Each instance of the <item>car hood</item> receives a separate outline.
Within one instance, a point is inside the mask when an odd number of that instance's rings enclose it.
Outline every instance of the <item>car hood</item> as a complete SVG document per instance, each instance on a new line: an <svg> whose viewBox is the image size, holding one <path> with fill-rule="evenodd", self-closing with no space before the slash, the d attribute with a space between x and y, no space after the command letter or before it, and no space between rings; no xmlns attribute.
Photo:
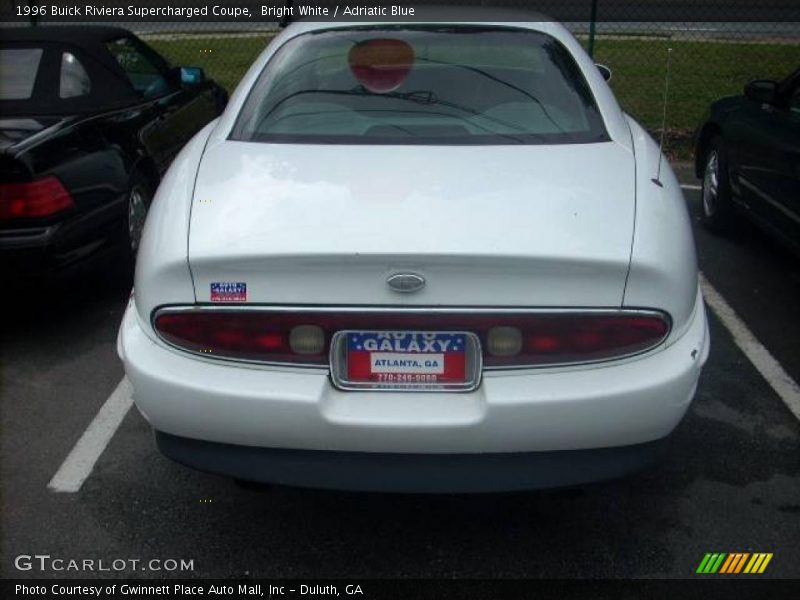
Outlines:
<svg viewBox="0 0 800 600"><path fill-rule="evenodd" d="M200 164L192 206L189 240L189 260L199 302L208 301L213 283L246 283L248 302L279 303L386 303L599 306L619 306L630 259L635 207L635 170L633 154L615 143L542 146L353 146L268 144L226 141L208 147ZM398 271L414 271L429 280L425 293L401 296L387 289L385 278Z"/></svg>

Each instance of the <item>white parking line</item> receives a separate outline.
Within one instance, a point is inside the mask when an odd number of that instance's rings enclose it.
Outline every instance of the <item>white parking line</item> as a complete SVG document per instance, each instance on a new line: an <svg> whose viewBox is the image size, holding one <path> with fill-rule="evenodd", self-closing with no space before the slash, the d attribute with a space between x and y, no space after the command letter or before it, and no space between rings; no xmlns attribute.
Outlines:
<svg viewBox="0 0 800 600"><path fill-rule="evenodd" d="M681 188L685 190L701 191L702 187L703 186L692 184L681 184Z"/></svg>
<svg viewBox="0 0 800 600"><path fill-rule="evenodd" d="M800 387L762 344L758 340L727 302L708 281L701 273L700 278L701 288L706 302L727 329L731 334L736 344L764 378L793 414L800 420Z"/></svg>
<svg viewBox="0 0 800 600"><path fill-rule="evenodd" d="M95 465L128 412L132 405L132 388L127 378L123 378L101 408L47 486L51 490L57 492L75 493L79 491L84 482L90 475Z"/></svg>

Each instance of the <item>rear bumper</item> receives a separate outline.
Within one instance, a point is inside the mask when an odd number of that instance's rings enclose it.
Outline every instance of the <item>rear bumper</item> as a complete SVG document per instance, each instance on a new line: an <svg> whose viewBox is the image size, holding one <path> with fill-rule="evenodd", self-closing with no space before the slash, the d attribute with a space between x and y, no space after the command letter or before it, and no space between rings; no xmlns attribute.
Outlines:
<svg viewBox="0 0 800 600"><path fill-rule="evenodd" d="M665 438L681 420L691 402L709 347L705 309L699 291L693 319L672 344L635 358L598 365L509 372L486 372L478 390L466 393L437 393L344 392L332 386L327 369L274 368L217 361L180 352L151 337L131 301L121 326L118 349L133 387L136 406L156 430L174 436L236 446L275 449L397 454L466 454L546 452L634 446Z"/></svg>
<svg viewBox="0 0 800 600"><path fill-rule="evenodd" d="M522 453L451 454L404 454L293 450L222 444L174 436L157 431L155 435L158 447L164 455L182 464L199 470L251 481L305 487L362 491L417 493L475 493L539 489L582 484L620 477L647 468L656 462L664 440L631 446L586 450Z"/></svg>

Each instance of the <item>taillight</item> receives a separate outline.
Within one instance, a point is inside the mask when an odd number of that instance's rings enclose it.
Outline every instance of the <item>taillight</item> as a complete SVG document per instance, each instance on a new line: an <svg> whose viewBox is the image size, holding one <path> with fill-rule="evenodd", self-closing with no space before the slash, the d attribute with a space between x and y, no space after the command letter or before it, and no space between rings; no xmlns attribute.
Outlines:
<svg viewBox="0 0 800 600"><path fill-rule="evenodd" d="M669 330L669 324L666 318L658 313L627 313L623 312L571 314L567 312L561 314L520 316L511 327L495 327L489 331L484 362L486 366L501 367L536 366L541 365L592 362L636 354L650 349L664 340ZM492 335L503 328L515 331L520 341L515 345L508 341L503 344L492 343ZM496 346L503 351L493 351ZM515 337L503 334L511 340Z"/></svg>
<svg viewBox="0 0 800 600"><path fill-rule="evenodd" d="M661 312L615 310L543 312L539 311L476 309L469 312L455 312L459 309L418 309L402 311L366 310L327 311L323 310L293 311L289 309L166 309L157 312L154 321L155 329L164 340L177 347L204 355L262 362L327 365L331 339L336 332L344 330L380 331L473 331L481 340L484 367L501 369L592 362L637 354L655 347L666 339L670 326L668 318Z"/></svg>
<svg viewBox="0 0 800 600"><path fill-rule="evenodd" d="M32 218L49 216L74 206L73 198L56 176L51 176L40 179L22 183L0 183L0 219Z"/></svg>
<svg viewBox="0 0 800 600"><path fill-rule="evenodd" d="M230 358L267 362L321 364L327 363L327 352L330 339L320 327L296 314L272 313L253 311L188 311L184 312L165 312L157 315L154 322L156 330L167 342L184 349L213 357Z"/></svg>

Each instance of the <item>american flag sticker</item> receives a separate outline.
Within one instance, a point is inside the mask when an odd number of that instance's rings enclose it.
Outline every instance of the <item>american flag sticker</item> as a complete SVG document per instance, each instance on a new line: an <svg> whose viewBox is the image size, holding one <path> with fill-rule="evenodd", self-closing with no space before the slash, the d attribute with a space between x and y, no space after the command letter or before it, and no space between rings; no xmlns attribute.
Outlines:
<svg viewBox="0 0 800 600"><path fill-rule="evenodd" d="M210 298L211 302L247 302L247 284L243 282L214 282L210 284Z"/></svg>

